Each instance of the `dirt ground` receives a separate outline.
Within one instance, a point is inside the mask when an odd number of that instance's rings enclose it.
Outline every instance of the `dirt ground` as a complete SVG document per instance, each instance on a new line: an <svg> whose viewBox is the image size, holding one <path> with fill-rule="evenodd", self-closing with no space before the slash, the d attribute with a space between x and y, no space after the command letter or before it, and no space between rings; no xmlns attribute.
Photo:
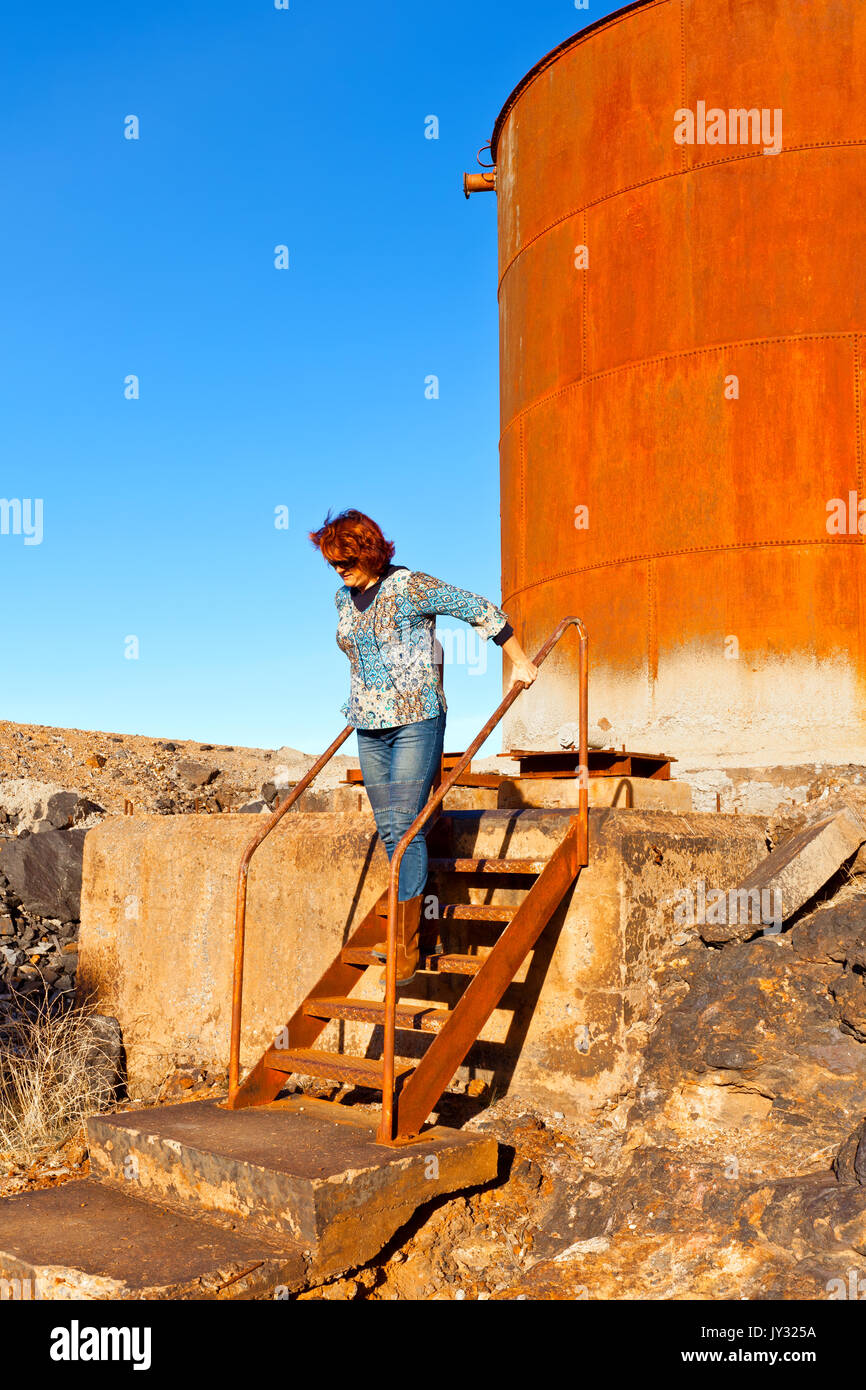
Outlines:
<svg viewBox="0 0 866 1390"><path fill-rule="evenodd" d="M263 785L275 777L296 781L313 761L313 756L287 746L276 750L201 743L190 740L157 739L139 735L27 725L0 721L0 781L27 778L77 791L110 812L122 813L128 809L148 811L236 810L260 797ZM357 767L357 758L337 755L315 784L324 789L344 779L347 767Z"/></svg>

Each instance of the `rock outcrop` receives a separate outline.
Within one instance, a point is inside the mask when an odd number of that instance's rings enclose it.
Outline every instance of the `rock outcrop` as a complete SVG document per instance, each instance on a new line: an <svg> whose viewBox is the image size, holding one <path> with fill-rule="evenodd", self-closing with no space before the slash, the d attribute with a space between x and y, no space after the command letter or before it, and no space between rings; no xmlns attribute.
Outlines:
<svg viewBox="0 0 866 1390"><path fill-rule="evenodd" d="M40 834L33 834L7 841L0 846L0 872L26 913L32 917L46 918L65 923L79 922L84 840L86 833L85 829L53 830Z"/></svg>

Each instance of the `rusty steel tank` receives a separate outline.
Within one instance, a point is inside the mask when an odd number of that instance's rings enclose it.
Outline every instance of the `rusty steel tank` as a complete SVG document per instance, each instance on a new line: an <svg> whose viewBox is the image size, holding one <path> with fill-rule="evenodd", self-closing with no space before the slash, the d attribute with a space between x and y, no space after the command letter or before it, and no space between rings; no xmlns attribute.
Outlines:
<svg viewBox="0 0 866 1390"><path fill-rule="evenodd" d="M542 59L515 88L497 120L490 145L494 171L467 176L466 193L494 187L498 203L501 400L502 602L530 654L566 613L583 617L590 635L590 723L608 722L616 745L674 755L685 768L866 761L863 403L866 375L866 4L848 0L643 0L589 26ZM566 638L510 713L502 748L556 748L561 728L577 719L577 644Z"/></svg>

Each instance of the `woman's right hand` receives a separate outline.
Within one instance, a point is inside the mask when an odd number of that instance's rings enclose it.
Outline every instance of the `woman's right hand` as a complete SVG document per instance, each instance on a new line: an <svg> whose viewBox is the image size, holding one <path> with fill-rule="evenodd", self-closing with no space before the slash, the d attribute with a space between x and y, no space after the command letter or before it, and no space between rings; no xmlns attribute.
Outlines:
<svg viewBox="0 0 866 1390"><path fill-rule="evenodd" d="M532 685L538 674L538 668L527 658L522 659L524 660L513 663L509 689L519 682L523 682L525 686Z"/></svg>
<svg viewBox="0 0 866 1390"><path fill-rule="evenodd" d="M503 645L502 650L512 663L512 671L509 686L509 691L516 684L521 681L527 686L532 685L538 674L538 667L526 656L516 636L512 634Z"/></svg>

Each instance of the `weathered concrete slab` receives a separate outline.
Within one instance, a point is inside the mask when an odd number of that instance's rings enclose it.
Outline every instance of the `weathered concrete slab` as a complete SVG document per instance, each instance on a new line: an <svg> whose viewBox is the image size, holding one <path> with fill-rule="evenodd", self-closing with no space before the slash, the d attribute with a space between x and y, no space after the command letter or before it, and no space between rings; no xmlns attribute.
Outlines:
<svg viewBox="0 0 866 1390"><path fill-rule="evenodd" d="M92 1118L87 1121L92 1177L38 1193L0 1200L0 1281L20 1281L18 1297L36 1299L244 1299L298 1291L368 1262L418 1209L436 1197L484 1185L498 1175L498 1145L491 1136L433 1128L414 1145L391 1149L376 1145L373 1117L309 1098L295 1097L260 1109L228 1111L211 1101Z"/></svg>
<svg viewBox="0 0 866 1390"><path fill-rule="evenodd" d="M310 789L304 792L296 805L299 812L337 812L345 814L369 814L370 806L366 791L357 784L348 784L321 791ZM456 786L446 796L443 804L446 811L457 809L495 809L498 803L498 792L496 787Z"/></svg>
<svg viewBox="0 0 866 1390"><path fill-rule="evenodd" d="M728 813L772 815L776 813L784 815L794 807L802 807L828 784L866 785L866 768L863 764L828 760L793 764L785 760L778 764L733 766L723 758L702 762L678 761L677 776L688 783L692 790L694 808L699 811L711 811L716 809L718 795L721 810Z"/></svg>
<svg viewBox="0 0 866 1390"><path fill-rule="evenodd" d="M212 1100L91 1118L87 1122L92 1174L103 1182L191 1212L199 1211L228 1228L288 1239L302 1249L309 1279L316 1281L368 1262L419 1207L439 1196L484 1185L497 1175L499 1145L489 1136L440 1128L428 1130L417 1143L392 1149L375 1144L376 1117L307 1097L292 1097L262 1108L228 1112Z"/></svg>
<svg viewBox="0 0 866 1390"><path fill-rule="evenodd" d="M727 883L733 865L745 875L766 857L764 822L756 818L596 808L590 811L589 861L507 996L508 1007L495 1012L472 1053L476 1075L499 1085L504 1069L510 1094L579 1119L625 1092L641 1064L645 1025L655 1003L651 982L665 951L698 931L679 922L677 908L681 886L703 879L709 884ZM452 816L453 852L457 855L543 857L558 843L570 812L528 810ZM496 904L519 900L519 889L481 884L468 890L468 900ZM347 1048L355 1042L347 1028Z"/></svg>
<svg viewBox="0 0 866 1390"><path fill-rule="evenodd" d="M782 844L737 885L737 912L719 913L729 920L707 923L700 928L703 939L715 944L748 939L762 928L754 922L754 913L739 910L750 896L767 905L764 910L771 921L784 923L817 893L848 860L852 860L866 839L866 828L852 810L844 810L804 828Z"/></svg>
<svg viewBox="0 0 866 1390"><path fill-rule="evenodd" d="M456 1076L460 1082L478 1078L524 1102L581 1117L617 1096L627 1084L640 1054L637 1035L653 1004L650 983L660 950L684 931L674 915L677 889L698 879L720 886L744 877L766 857L766 823L757 818L598 808L590 812L590 861ZM237 863L251 832L250 816L119 817L90 831L85 844L80 980L96 996L101 1010L121 1021L133 1098L154 1093L172 1063L187 1057L218 1070L228 1063L233 924ZM371 816L311 813L287 817L253 862L248 911L242 1065L251 1065L266 1048L386 884L387 862ZM560 842L572 811L565 809L455 811L446 818L453 850L461 856L546 858ZM503 881L470 884L453 876L429 883L428 891L444 902L516 904L525 890ZM321 1035L321 1048L374 1055L379 1044L368 1025L334 1023ZM418 976L404 996L452 1006L466 987L465 977ZM375 967L360 977L357 992L367 998L380 997L382 971ZM403 1060L416 1060L430 1039L398 1033ZM447 925L451 950L460 950L461 924ZM473 925L479 945L493 940Z"/></svg>
<svg viewBox="0 0 866 1390"><path fill-rule="evenodd" d="M307 1267L300 1250L285 1238L279 1245L179 1213L86 1178L29 1195L14 1196L0 1201L0 1280L23 1282L11 1288L20 1298L51 1300L98 1300L165 1299L214 1300L262 1297L280 1288L295 1289L305 1285Z"/></svg>
<svg viewBox="0 0 866 1390"><path fill-rule="evenodd" d="M614 806L626 809L654 809L685 812L692 810L691 788L687 783L675 780L666 781L647 778L615 776L599 776L589 778L588 796L589 806ZM499 808L523 807L542 808L577 807L579 803L579 781L571 778L507 777L502 780L498 794Z"/></svg>
<svg viewBox="0 0 866 1390"><path fill-rule="evenodd" d="M218 816L132 816L112 818L88 832L85 842L77 986L82 996L94 995L122 1025L132 1099L153 1097L170 1067L187 1058L221 1071L227 1065L237 870L244 848L259 828L256 816L223 814ZM387 858L377 838L373 815L289 814L253 859L249 881L241 1065L250 1066L271 1042L274 1031L310 988L342 942L372 905L386 884Z"/></svg>

